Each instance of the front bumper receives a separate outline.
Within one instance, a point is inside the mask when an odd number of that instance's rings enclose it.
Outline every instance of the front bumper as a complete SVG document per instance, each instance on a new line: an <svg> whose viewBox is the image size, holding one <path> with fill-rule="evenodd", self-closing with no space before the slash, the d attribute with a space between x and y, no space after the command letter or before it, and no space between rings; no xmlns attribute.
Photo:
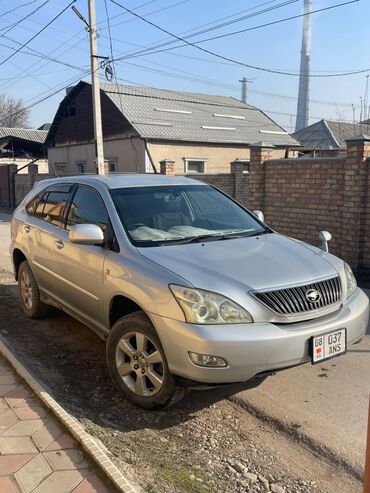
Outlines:
<svg viewBox="0 0 370 493"><path fill-rule="evenodd" d="M352 344L360 340L365 334L369 317L369 299L358 287L337 312L320 318L303 322L286 324L258 323L231 325L196 325L151 314L150 315L159 335L172 373L179 376L196 382L209 383L227 383L247 381L260 373L298 365L310 360L310 341L312 336L341 328L347 328L347 345ZM189 360L188 351L223 357L229 365L223 368L198 367Z"/></svg>

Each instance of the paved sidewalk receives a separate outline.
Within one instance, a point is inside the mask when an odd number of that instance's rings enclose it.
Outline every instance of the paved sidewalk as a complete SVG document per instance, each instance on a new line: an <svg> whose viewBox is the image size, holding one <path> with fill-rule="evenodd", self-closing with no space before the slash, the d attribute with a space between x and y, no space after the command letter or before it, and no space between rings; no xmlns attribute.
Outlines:
<svg viewBox="0 0 370 493"><path fill-rule="evenodd" d="M0 356L0 493L114 493L115 489L104 485L94 472L94 467L86 457L75 440L69 435L43 405L14 374L6 362Z"/></svg>

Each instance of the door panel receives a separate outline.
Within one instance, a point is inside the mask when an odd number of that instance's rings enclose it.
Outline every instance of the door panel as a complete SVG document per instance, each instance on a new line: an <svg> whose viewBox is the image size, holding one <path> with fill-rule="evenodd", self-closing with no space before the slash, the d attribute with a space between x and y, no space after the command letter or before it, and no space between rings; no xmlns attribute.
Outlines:
<svg viewBox="0 0 370 493"><path fill-rule="evenodd" d="M102 281L105 258L109 250L100 246L91 246L74 244L68 239L69 231L75 224L97 224L105 233L108 225L108 217L102 200L97 192L89 187L80 185L77 189L70 203L66 224L67 230L59 230L59 234L53 249L53 257L55 277L55 290L54 295L60 302L79 314L93 325L104 326L104 313L102 299Z"/></svg>
<svg viewBox="0 0 370 493"><path fill-rule="evenodd" d="M55 242L58 238L59 231L64 224L63 218L69 193L73 185L62 185L53 185L33 200L26 208L28 215L27 220L23 227L30 254L31 267L41 290L51 294L54 289L54 254Z"/></svg>
<svg viewBox="0 0 370 493"><path fill-rule="evenodd" d="M70 242L68 236L68 232L64 230L59 233L57 241L53 246L54 274L55 272L54 287L54 291L53 295L62 303L78 313L93 324L103 325L102 284L103 269L107 250L98 246L77 245Z"/></svg>

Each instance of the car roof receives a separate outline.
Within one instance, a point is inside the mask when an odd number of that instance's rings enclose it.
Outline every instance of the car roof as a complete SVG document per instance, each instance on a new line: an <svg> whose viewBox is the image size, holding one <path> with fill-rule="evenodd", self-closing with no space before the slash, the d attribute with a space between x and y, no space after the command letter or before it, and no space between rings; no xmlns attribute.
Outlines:
<svg viewBox="0 0 370 493"><path fill-rule="evenodd" d="M179 176L168 176L160 174L148 173L144 174L132 173L125 173L121 174L115 173L114 174L100 175L90 175L68 176L44 180L39 184L49 185L59 183L77 183L96 186L99 183L110 189L133 187L159 186L170 185L206 185L201 181Z"/></svg>

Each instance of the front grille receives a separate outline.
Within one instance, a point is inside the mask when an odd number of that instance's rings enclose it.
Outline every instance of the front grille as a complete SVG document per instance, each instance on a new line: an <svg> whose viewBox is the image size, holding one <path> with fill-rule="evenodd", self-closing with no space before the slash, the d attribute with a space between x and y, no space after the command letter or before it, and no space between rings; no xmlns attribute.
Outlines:
<svg viewBox="0 0 370 493"><path fill-rule="evenodd" d="M281 315L290 315L313 311L319 309L324 308L337 303L341 300L341 282L339 276L326 280L301 286L264 292L254 292L253 295L261 302L273 311ZM314 298L313 290L319 293L319 299L316 301L310 301L307 297L307 293L311 294Z"/></svg>

